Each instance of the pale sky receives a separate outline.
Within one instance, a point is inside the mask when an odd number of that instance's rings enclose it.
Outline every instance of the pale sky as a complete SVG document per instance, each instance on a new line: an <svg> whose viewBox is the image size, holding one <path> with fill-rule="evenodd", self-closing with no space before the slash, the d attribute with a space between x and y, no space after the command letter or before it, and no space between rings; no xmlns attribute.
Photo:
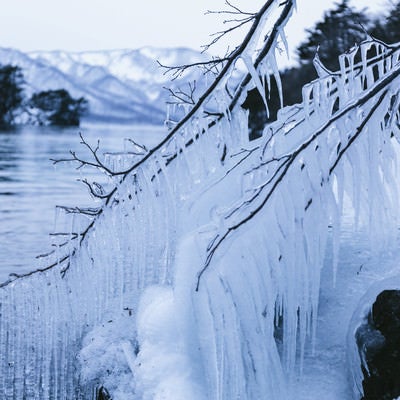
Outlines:
<svg viewBox="0 0 400 400"><path fill-rule="evenodd" d="M224 29L220 19L215 15L203 15L208 9L216 10L225 8L224 0L0 0L0 47L12 47L23 51L38 50L65 50L74 51L131 48L137 48L145 46L170 47L182 46L200 50L201 45L210 42L209 34ZM290 22L286 31L291 48L295 48L304 35L304 29L311 26L321 18L324 10L331 8L336 0L297 0L297 11ZM389 0L351 0L350 4L359 9L366 7L372 11L383 10ZM265 1L261 0L231 0L234 4L246 11L257 11ZM223 53L226 47L216 47L215 52ZM240 37L232 38L233 45L240 43Z"/></svg>

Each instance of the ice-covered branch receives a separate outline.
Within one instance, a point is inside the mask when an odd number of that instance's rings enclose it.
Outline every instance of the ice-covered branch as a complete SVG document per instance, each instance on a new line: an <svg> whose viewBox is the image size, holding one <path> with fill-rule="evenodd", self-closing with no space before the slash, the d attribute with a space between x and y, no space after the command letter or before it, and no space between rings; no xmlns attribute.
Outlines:
<svg viewBox="0 0 400 400"><path fill-rule="evenodd" d="M7 286L13 282L17 279L26 278L36 274L46 272L52 269L57 266L64 265L62 264L67 263L66 267L63 267L67 269L69 268L69 259L76 254L76 250L73 250L72 252L62 257L55 262L43 268L38 268L32 271L25 273L20 274L16 273L10 273L9 275L9 279L2 283L0 283L0 288L3 288Z"/></svg>
<svg viewBox="0 0 400 400"><path fill-rule="evenodd" d="M246 50L251 42L256 31L261 28L260 25L268 12L277 2L273 0L268 0L254 18L253 24L240 46L239 45L229 58L220 73L213 82L198 100L191 110L186 114L160 143L156 146L142 159L123 172L125 176L136 169L156 152L162 148L194 117L198 111L202 109L205 104L219 86L230 73L234 66L238 58L245 54ZM262 61L273 49L273 45L278 39L278 37L293 9L293 0L284 2L284 6L277 21L274 26L255 62L255 69ZM233 99L228 108L231 112L235 107L240 97L248 84L251 82L252 74L247 74L244 78L236 91ZM209 122L209 126L214 126L218 120L223 117L219 116L216 119Z"/></svg>
<svg viewBox="0 0 400 400"><path fill-rule="evenodd" d="M329 176L334 171L342 157L360 135L374 114L382 104L384 99L389 93L389 87L394 80L400 75L400 64L398 61L391 71L374 85L368 89L333 115L292 153L283 155L277 158L274 157L266 161L260 161L264 166L270 163L277 164L274 170L268 177L264 183L254 188L254 193L247 199L226 214L225 219L230 220L236 214L244 211L245 216L233 221L224 231L217 234L211 241L207 249L207 256L203 268L199 271L196 289L199 290L200 280L210 264L213 258L215 253L225 240L235 231L256 217L264 208L284 180L290 169L305 151L306 149L315 144L318 137L328 132L331 126L354 110L363 106L368 102L374 101L373 105L367 113L363 117L362 121L347 139L347 143L343 144L340 141L337 146L336 157L333 161L329 169ZM305 207L304 211L307 211L312 202L311 197Z"/></svg>
<svg viewBox="0 0 400 400"><path fill-rule="evenodd" d="M123 170L117 171L111 169L101 161L98 154L99 150L99 143L94 147L89 144L80 133L81 143L89 152L92 159L88 160L80 157L74 152L70 152L71 158L52 160L54 164L62 162L76 162L79 168L89 166L100 170L112 177L119 177L119 185L135 171L168 145L174 137L180 135L186 124L195 119L207 118L207 125L208 129L216 125L218 121L227 116L235 107L239 99L254 76L248 73L234 94L230 94L226 86L235 67L236 62L240 57L251 58L254 50L254 42L264 29L264 25L272 9L276 8L281 10L278 18L255 62L255 69L268 54L274 51L274 45L277 41L288 18L294 6L293 0L289 0L281 3L275 0L268 0L257 14L248 15L252 22L252 26L241 44L233 51L222 65L222 69L208 88L193 105L190 110L176 125L162 141L151 150L140 152L142 157L128 168ZM93 226L96 219L102 212L103 208L113 203L114 196L117 192L117 186L106 192L102 186L95 183L90 183L85 179L81 181L87 186L92 196L104 200L103 207L80 236L80 244ZM232 103L225 105L228 112L207 110L206 103L213 99L214 92L221 87L228 91L228 97ZM161 157L167 166L176 159L182 152L181 148L176 153ZM54 263L50 267L68 262L67 266L64 271L69 268L69 258L76 251L71 251ZM184 148L193 145L200 135L205 133L204 129L184 142ZM235 12L241 12L238 8Z"/></svg>

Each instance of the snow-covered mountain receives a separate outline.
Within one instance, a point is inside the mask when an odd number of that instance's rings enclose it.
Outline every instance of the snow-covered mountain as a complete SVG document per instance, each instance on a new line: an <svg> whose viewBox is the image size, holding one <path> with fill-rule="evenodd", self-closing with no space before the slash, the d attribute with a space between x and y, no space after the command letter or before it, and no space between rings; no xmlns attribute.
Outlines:
<svg viewBox="0 0 400 400"><path fill-rule="evenodd" d="M167 49L146 47L139 49L131 49L81 52L51 51L38 51L25 53L15 49L5 48L0 48L0 64L11 64L20 66L23 70L24 77L26 82L25 90L28 95L38 91L63 88L69 91L73 97L85 97L89 102L90 112L88 119L102 121L146 123L159 124L164 121L166 113L165 103L168 97L168 93L163 87L170 86L170 76L165 74L165 70L159 66L158 61L165 65L171 66L203 60L206 56L196 51L185 48L173 48ZM186 81L195 79L194 73L173 81L172 86L176 87L182 84L182 80Z"/></svg>

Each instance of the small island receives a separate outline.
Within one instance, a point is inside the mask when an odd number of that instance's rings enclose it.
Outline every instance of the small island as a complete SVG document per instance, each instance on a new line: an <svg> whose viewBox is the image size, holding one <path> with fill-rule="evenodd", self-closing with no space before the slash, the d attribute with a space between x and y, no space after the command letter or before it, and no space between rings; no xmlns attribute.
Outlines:
<svg viewBox="0 0 400 400"><path fill-rule="evenodd" d="M37 93L33 93L30 97L26 98L24 88L25 82L22 70L19 66L8 64L6 65L0 65L0 127L5 128L20 123L36 125L73 126L79 126L81 117L88 112L88 102L84 97L77 98L73 98L67 90L61 89L41 91Z"/></svg>

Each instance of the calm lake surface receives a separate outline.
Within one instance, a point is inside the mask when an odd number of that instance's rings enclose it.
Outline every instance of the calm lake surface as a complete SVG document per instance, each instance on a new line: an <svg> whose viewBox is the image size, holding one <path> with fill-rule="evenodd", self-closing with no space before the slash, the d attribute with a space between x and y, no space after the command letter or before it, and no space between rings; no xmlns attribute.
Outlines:
<svg viewBox="0 0 400 400"><path fill-rule="evenodd" d="M54 166L50 159L70 158L70 149L86 159L88 154L80 143L79 131L88 143L95 146L100 138L100 153L124 151L127 145L125 138L130 138L150 148L157 144L165 134L163 127L145 126L92 125L79 128L71 128L65 129L49 127L37 127L27 126L4 132L0 131L0 282L6 281L9 273L29 272L37 264L36 256L47 252L50 248L49 233L54 232L55 226L56 205L73 206L95 205L84 185L78 179L94 176L99 173L91 169L77 170L75 165L71 163L58 164Z"/></svg>

